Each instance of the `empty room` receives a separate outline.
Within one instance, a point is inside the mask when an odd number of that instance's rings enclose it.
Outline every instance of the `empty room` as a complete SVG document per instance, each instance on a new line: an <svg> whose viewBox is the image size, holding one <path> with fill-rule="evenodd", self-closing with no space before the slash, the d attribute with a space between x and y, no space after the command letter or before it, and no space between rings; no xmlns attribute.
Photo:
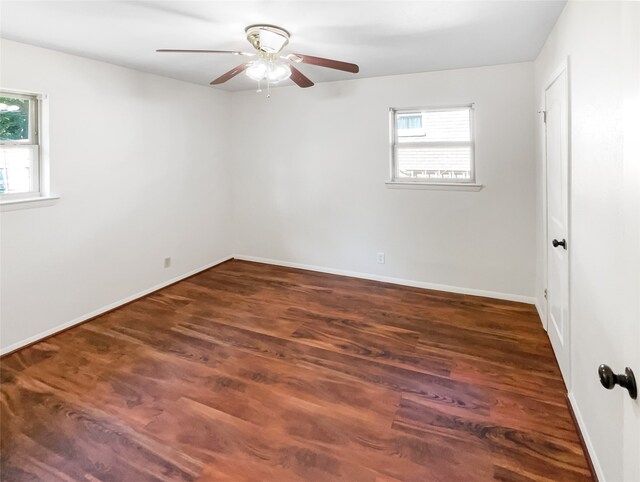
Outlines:
<svg viewBox="0 0 640 482"><path fill-rule="evenodd" d="M0 0L0 481L350 481L390 482L559 481L640 482L640 403L636 378L640 372L640 1L432 1Z"/></svg>

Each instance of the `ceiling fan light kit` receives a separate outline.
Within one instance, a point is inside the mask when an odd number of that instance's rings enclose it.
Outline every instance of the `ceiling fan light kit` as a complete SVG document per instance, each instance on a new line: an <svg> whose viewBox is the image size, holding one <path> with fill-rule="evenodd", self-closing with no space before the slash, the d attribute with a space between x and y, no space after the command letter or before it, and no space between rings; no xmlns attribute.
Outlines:
<svg viewBox="0 0 640 482"><path fill-rule="evenodd" d="M269 68L266 62L260 61L251 62L245 72L248 77L256 81L260 81L266 78Z"/></svg>
<svg viewBox="0 0 640 482"><path fill-rule="evenodd" d="M244 71L249 78L258 82L258 92L261 92L261 82L266 82L269 96L269 85L278 83L289 78L300 87L305 88L313 86L313 82L292 65L303 63L354 73L359 73L359 67L355 64L318 57L292 53L285 55L279 55L283 48L289 43L290 33L284 29L273 25L261 25L249 25L245 30L247 40L254 48L256 52L248 52L198 49L158 49L157 52L200 53L222 53L252 57L258 56L258 59L239 65L212 81L210 85L219 85L229 80Z"/></svg>
<svg viewBox="0 0 640 482"><path fill-rule="evenodd" d="M281 63L272 66L267 76L268 80L274 83L279 82L290 77L291 73L291 68L286 64Z"/></svg>

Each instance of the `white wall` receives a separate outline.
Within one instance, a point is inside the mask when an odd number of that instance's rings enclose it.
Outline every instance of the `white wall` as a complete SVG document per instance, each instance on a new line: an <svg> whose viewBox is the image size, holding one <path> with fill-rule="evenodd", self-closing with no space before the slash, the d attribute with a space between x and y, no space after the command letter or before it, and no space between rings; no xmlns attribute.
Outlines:
<svg viewBox="0 0 640 482"><path fill-rule="evenodd" d="M638 254L640 243L637 232L638 212L631 204L638 196L638 157L625 154L629 142L637 142L640 134L636 127L625 134L625 110L637 117L640 106L640 83L638 75L640 43L640 4L632 2L569 2L535 63L535 88L537 107L544 107L544 91L554 70L570 55L571 135L571 218L569 240L570 251L571 321L571 376L570 397L578 416L600 479L604 481L638 480L640 469L629 466L638 460L638 450L622 446L624 404L632 403L623 390L608 392L600 386L596 371L599 364L606 363L619 372L625 366L633 364L632 356L636 355L640 315L638 308ZM543 123L537 121L537 211L538 257L536 297L543 306L544 272L543 241L544 216L542 210L543 180ZM627 449L626 470L637 470L636 475L623 474L623 451Z"/></svg>
<svg viewBox="0 0 640 482"><path fill-rule="evenodd" d="M306 90L294 86L274 89L270 100L253 92L233 93L234 179L237 254L439 285L489 292L495 295L528 300L534 293L535 259L535 205L533 67L531 63L515 64L319 84ZM389 176L388 107L438 106L475 102L477 180L486 186L479 192L389 189L384 185ZM386 265L376 264L377 251L386 252Z"/></svg>
<svg viewBox="0 0 640 482"><path fill-rule="evenodd" d="M48 94L50 109L50 147L52 191L62 197L54 206L4 212L1 216L1 347L3 352L112 304L232 254L229 128L230 98L226 93L74 56L2 40L0 86ZM172 268L163 269L163 257L172 256Z"/></svg>
<svg viewBox="0 0 640 482"><path fill-rule="evenodd" d="M62 196L53 206L4 212L1 216L1 350L7 351L235 253L250 256L401 280L416 284L530 301L534 288L534 241L533 66L528 63L321 84L307 90L291 87L275 89L270 101L251 92L230 94L74 56L2 40L0 86L48 94L50 109L52 192ZM476 104L476 152L478 181L486 186L481 192L388 189L385 185L388 175L388 107L459 104L471 102ZM386 252L386 265L375 262L377 251ZM163 257L172 256L173 267L163 269Z"/></svg>

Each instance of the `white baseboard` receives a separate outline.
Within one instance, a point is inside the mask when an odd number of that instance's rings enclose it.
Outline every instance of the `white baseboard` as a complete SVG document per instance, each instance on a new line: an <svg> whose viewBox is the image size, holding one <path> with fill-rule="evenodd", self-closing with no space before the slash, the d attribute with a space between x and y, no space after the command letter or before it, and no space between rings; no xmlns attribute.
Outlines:
<svg viewBox="0 0 640 482"><path fill-rule="evenodd" d="M4 355L50 336L135 300L174 283L229 260L233 258L243 260L295 268L377 281L420 288L463 294L486 297L503 300L535 304L535 298L520 295L444 285L364 273L284 261L245 255L235 255L225 257L152 287L105 306L50 329L0 349L0 356Z"/></svg>
<svg viewBox="0 0 640 482"><path fill-rule="evenodd" d="M407 286L447 292L485 297L503 300L519 302L530 304L535 304L535 298L521 295L482 290L430 283L359 272L324 267L291 262L258 257L238 254L233 257L239 260L250 261L281 266L338 275L377 281Z"/></svg>
<svg viewBox="0 0 640 482"><path fill-rule="evenodd" d="M88 320L123 305L177 282L229 260L234 256L227 256L206 265L185 273L167 281L107 305L50 329L39 333L33 336L0 349L0 356L11 352L36 342Z"/></svg>
<svg viewBox="0 0 640 482"><path fill-rule="evenodd" d="M534 303L535 307L540 319L542 325L545 330L546 332L547 330L546 324L545 322L545 318L541 307L539 303L539 300L536 299Z"/></svg>
<svg viewBox="0 0 640 482"><path fill-rule="evenodd" d="M594 469L599 482L606 482L606 480L598 459L596 455L596 452L587 430L586 425L574 396L573 393L569 393L568 398L572 408L585 444Z"/></svg>

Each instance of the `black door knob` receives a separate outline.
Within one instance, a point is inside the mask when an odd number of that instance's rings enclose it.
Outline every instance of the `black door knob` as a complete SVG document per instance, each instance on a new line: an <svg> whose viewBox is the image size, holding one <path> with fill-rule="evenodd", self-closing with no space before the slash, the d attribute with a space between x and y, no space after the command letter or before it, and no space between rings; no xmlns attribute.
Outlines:
<svg viewBox="0 0 640 482"><path fill-rule="evenodd" d="M598 367L598 372L601 384L607 389L612 390L616 384L627 389L632 399L637 399L637 387L634 374L631 368L627 367L625 369L625 374L615 374L611 368L607 365L603 364Z"/></svg>
<svg viewBox="0 0 640 482"><path fill-rule="evenodd" d="M555 247L562 246L566 251L567 247L566 238L561 241L556 240L558 239L554 239L552 242L553 247Z"/></svg>

